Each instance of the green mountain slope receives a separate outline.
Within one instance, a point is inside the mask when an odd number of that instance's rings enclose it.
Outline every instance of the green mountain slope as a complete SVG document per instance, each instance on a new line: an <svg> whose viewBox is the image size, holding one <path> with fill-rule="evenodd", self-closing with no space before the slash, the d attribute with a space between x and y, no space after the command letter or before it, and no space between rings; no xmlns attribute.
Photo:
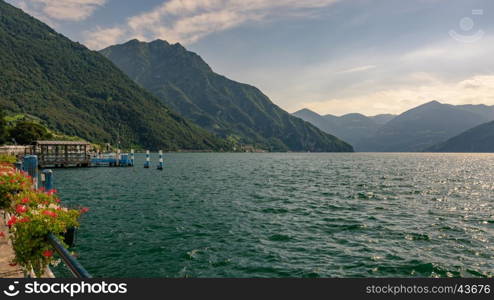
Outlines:
<svg viewBox="0 0 494 300"><path fill-rule="evenodd" d="M217 74L196 54L188 51L179 44L172 45L162 40L146 43L133 40L124 44L109 47L101 51L130 77L158 97L167 105L204 128L221 136L237 139L244 144L251 144L259 148L277 151L353 151L351 146L332 136L321 131L307 122L292 116L271 102L269 98L255 87L239 83Z"/></svg>
<svg viewBox="0 0 494 300"><path fill-rule="evenodd" d="M464 132L459 135L452 138L443 143L433 146L425 151L438 152L494 152L494 122L489 122L478 126Z"/></svg>
<svg viewBox="0 0 494 300"><path fill-rule="evenodd" d="M102 55L68 39L54 31L46 25L1 0L0 1L0 105L6 110L12 113L25 113L34 115L45 121L50 128L66 134L78 136L93 142L105 142L116 143L119 139L124 146L137 145L153 149L220 149L225 146L225 142L193 124L171 111L155 97L136 84Z"/></svg>

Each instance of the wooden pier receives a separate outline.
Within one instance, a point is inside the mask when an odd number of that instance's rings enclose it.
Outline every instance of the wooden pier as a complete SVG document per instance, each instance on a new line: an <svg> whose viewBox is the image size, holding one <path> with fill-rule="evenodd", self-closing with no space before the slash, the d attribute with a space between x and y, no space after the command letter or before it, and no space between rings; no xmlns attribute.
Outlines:
<svg viewBox="0 0 494 300"><path fill-rule="evenodd" d="M39 168L54 167L89 167L91 158L89 152L90 148L90 144L86 142L68 141L36 141L31 147L29 154L38 156Z"/></svg>

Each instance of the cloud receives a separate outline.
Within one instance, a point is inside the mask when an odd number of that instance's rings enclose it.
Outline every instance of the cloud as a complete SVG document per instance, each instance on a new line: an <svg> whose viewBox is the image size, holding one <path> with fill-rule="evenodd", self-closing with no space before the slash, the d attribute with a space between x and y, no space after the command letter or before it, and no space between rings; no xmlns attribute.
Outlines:
<svg viewBox="0 0 494 300"><path fill-rule="evenodd" d="M433 100L456 105L465 104L481 104L494 105L494 75L478 75L455 82L449 83L440 80L429 74L411 74L407 77L411 79L421 77L424 81L422 85L391 89L384 89L368 94L358 96L327 99L326 101L300 103L300 108L305 107L323 114L328 114L328 113L340 115L350 112L357 111L369 115L373 115L383 113L390 113L399 114L407 110L424 103Z"/></svg>
<svg viewBox="0 0 494 300"><path fill-rule="evenodd" d="M248 22L257 22L271 20L282 17L296 17L311 16L315 9L331 5L340 0L279 0L275 1L261 0L170 0L156 7L150 11L128 18L126 22L118 26L122 32L120 39L140 38L146 40L151 40L159 38L174 42L180 42L186 44L192 43L212 33L227 30ZM102 48L110 45L103 39L98 43L91 42L95 35L99 36L107 28L98 28L86 34L86 40L91 48Z"/></svg>
<svg viewBox="0 0 494 300"><path fill-rule="evenodd" d="M107 0L13 0L11 2L33 16L42 20L50 25L57 24L56 21L78 21L85 20L94 13L94 11L105 4Z"/></svg>
<svg viewBox="0 0 494 300"><path fill-rule="evenodd" d="M125 32L121 29L117 27L107 28L104 29L100 28L95 31L90 33L90 37L85 43L87 47L95 49L100 45L105 44L109 45L116 44L120 38Z"/></svg>
<svg viewBox="0 0 494 300"><path fill-rule="evenodd" d="M344 74L360 72L368 71L369 70L374 69L378 66L372 65L364 65L366 66L353 67L355 68L347 69L336 73Z"/></svg>
<svg viewBox="0 0 494 300"><path fill-rule="evenodd" d="M494 105L494 83L490 81L494 76L494 65L491 58L494 47L494 38L487 36L481 41L473 44L460 43L448 37L446 32L444 40L438 40L433 43L408 48L404 51L385 52L379 49L338 56L338 60L331 57L326 61L318 61L314 64L298 67L296 75L286 76L271 70L264 70L264 77L257 79L254 70L246 75L254 74L246 79L235 73L237 80L246 81L257 86L262 86L264 91L278 104L289 111L296 111L306 107L322 114L343 114L355 112L371 115L386 113L400 113L431 100L439 100L445 103L456 104L487 104ZM288 74L293 74L288 70L282 70Z"/></svg>

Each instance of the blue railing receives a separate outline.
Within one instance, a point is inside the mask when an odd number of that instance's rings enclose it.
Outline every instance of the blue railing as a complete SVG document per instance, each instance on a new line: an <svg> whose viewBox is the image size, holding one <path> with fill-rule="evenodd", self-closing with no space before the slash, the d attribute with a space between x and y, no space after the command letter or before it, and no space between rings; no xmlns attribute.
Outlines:
<svg viewBox="0 0 494 300"><path fill-rule="evenodd" d="M61 258L64 263L76 278L93 278L84 268L69 252L55 236L51 232L47 237L48 240L54 248ZM21 165L21 169L27 172L33 178L36 189L38 186L38 160L36 155L29 155L24 157L24 159ZM50 170L43 170L42 175L41 182L46 190L51 190L53 187L53 172ZM74 244L69 242L68 244ZM16 164L17 168L19 165Z"/></svg>
<svg viewBox="0 0 494 300"><path fill-rule="evenodd" d="M58 253L62 260L71 272L76 278L93 278L84 268L68 251L53 234L50 233L47 238L48 240L55 249L57 253Z"/></svg>

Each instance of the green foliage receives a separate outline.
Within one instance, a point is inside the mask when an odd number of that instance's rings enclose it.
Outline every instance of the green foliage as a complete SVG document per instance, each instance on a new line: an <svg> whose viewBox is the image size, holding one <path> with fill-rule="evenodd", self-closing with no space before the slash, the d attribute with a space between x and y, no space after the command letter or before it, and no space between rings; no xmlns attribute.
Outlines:
<svg viewBox="0 0 494 300"><path fill-rule="evenodd" d="M31 122L19 122L15 127L10 130L10 137L15 140L17 144L28 145L32 143L37 140L51 139L52 135L49 133L45 127L39 124Z"/></svg>
<svg viewBox="0 0 494 300"><path fill-rule="evenodd" d="M7 139L8 132L7 131L7 120L6 122L4 111L0 109L0 145L5 143Z"/></svg>
<svg viewBox="0 0 494 300"><path fill-rule="evenodd" d="M193 124L171 111L157 99L131 80L102 55L68 39L54 31L46 25L1 0L0 1L0 106L10 113L35 115L45 122L47 127L70 136L78 136L90 142L116 144L119 140L124 147L136 144L151 150L206 149L220 150L228 147L225 142Z"/></svg>
<svg viewBox="0 0 494 300"><path fill-rule="evenodd" d="M100 51L135 81L161 99L164 103L207 130L225 138L236 136L240 137L239 141L228 139L229 145L253 145L258 148L274 151L353 151L351 146L335 137L325 133L308 123L289 114L271 102L269 98L255 87L239 83L217 74L196 54L188 51L179 44L171 45L165 41L158 40L150 43L144 43L133 40L125 44L110 47Z"/></svg>
<svg viewBox="0 0 494 300"><path fill-rule="evenodd" d="M14 156L5 154L0 154L0 165L7 164L11 165L15 163L17 160L18 159Z"/></svg>

